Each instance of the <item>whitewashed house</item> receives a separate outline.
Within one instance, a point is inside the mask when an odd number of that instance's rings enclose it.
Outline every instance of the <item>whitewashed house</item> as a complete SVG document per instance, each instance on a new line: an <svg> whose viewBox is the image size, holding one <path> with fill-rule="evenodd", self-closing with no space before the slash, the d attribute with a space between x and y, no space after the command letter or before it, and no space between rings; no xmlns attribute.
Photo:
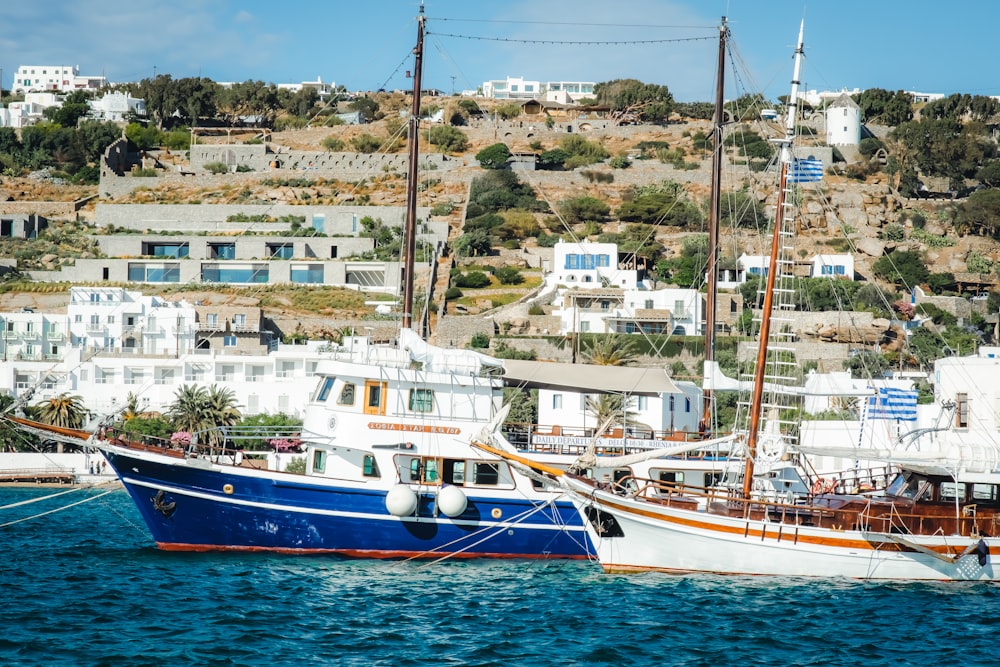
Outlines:
<svg viewBox="0 0 1000 667"><path fill-rule="evenodd" d="M96 90L107 84L107 79L103 76L80 75L80 70L78 66L59 65L22 65L16 70L12 87L13 94L18 95L24 93L36 91L47 91L70 92L77 90Z"/></svg>
<svg viewBox="0 0 1000 667"><path fill-rule="evenodd" d="M90 116L97 119L115 122L122 122L130 112L138 116L146 116L147 112L144 100L132 97L126 92L109 92L99 99L89 101L90 111Z"/></svg>
<svg viewBox="0 0 1000 667"><path fill-rule="evenodd" d="M0 314L0 326L4 332L0 368L0 390L33 403L63 393L81 396L87 408L102 416L123 406L131 393L138 397L143 410L165 411L184 384L219 385L232 389L243 414L276 413L299 414L313 388L313 374L319 361L336 355L339 351L319 342L303 345L286 345L270 340L249 323L252 317L235 311L224 315L226 322L210 320L216 307L168 301L119 288L73 287L66 314L26 312ZM248 337L266 341L257 345L246 345Z"/></svg>

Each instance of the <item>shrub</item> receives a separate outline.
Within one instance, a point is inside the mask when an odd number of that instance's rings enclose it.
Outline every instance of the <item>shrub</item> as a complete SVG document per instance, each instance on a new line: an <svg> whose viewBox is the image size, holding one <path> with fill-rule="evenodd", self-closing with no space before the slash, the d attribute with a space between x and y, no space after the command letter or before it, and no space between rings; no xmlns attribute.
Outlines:
<svg viewBox="0 0 1000 667"><path fill-rule="evenodd" d="M131 176L136 177L156 177L159 173L153 168L136 168L131 171Z"/></svg>
<svg viewBox="0 0 1000 667"><path fill-rule="evenodd" d="M501 284L508 285L514 285L524 283L524 278L517 267L506 266L498 268L494 271L494 274Z"/></svg>
<svg viewBox="0 0 1000 667"><path fill-rule="evenodd" d="M544 315L545 313L543 307L539 304L535 303L530 306L528 310L528 315Z"/></svg>
<svg viewBox="0 0 1000 667"><path fill-rule="evenodd" d="M321 141L321 145L327 150L331 152L342 152L346 145L344 141L338 137L328 136Z"/></svg>
<svg viewBox="0 0 1000 667"><path fill-rule="evenodd" d="M377 152L382 146L383 140L370 134L365 133L351 139L351 143L357 152L369 154Z"/></svg>
<svg viewBox="0 0 1000 667"><path fill-rule="evenodd" d="M453 281L455 286L475 289L485 287L491 284L490 278L484 273L480 271L473 271L467 274L460 274L454 277Z"/></svg>
<svg viewBox="0 0 1000 667"><path fill-rule="evenodd" d="M452 213L455 207L454 203L450 201L440 202L436 204L431 208L430 213L431 216L446 216Z"/></svg>
<svg viewBox="0 0 1000 667"><path fill-rule="evenodd" d="M445 292L445 300L453 300L462 297L463 295L462 291L457 287L449 287Z"/></svg>
<svg viewBox="0 0 1000 667"><path fill-rule="evenodd" d="M623 156L614 156L609 162L610 166L615 169L625 169L631 166L631 162L627 157Z"/></svg>
<svg viewBox="0 0 1000 667"><path fill-rule="evenodd" d="M447 125L436 125L428 130L427 137L429 143L437 146L443 152L461 152L465 150L468 144L468 138L462 131L454 127Z"/></svg>
<svg viewBox="0 0 1000 667"><path fill-rule="evenodd" d="M482 333L478 333L473 335L470 342L470 347L478 349L484 349L489 347L490 339L488 335Z"/></svg>
<svg viewBox="0 0 1000 667"><path fill-rule="evenodd" d="M207 171L213 174L223 174L229 172L229 167L225 163L219 162L209 162L202 167Z"/></svg>

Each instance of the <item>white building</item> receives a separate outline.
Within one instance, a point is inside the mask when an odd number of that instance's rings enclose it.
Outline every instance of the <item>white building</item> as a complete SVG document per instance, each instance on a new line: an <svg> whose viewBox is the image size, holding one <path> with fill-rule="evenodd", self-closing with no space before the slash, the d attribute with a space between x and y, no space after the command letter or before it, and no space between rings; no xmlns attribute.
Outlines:
<svg viewBox="0 0 1000 667"><path fill-rule="evenodd" d="M629 430L638 437L662 436L675 431L697 432L702 413L702 390L691 382L675 382L678 392L653 395L634 394L627 397L626 406L629 422L636 425ZM599 395L558 388L540 388L538 398L538 425L551 429L556 426L562 435L577 433L582 436L597 426L597 418L592 409L588 409L588 396L592 405ZM611 438L622 437L621 433L607 433Z"/></svg>
<svg viewBox="0 0 1000 667"><path fill-rule="evenodd" d="M337 86L335 82L323 82L319 75L315 81L305 81L298 83L281 83L277 84L277 88L287 90L294 94L307 87L316 89L320 100L326 101L336 90Z"/></svg>
<svg viewBox="0 0 1000 667"><path fill-rule="evenodd" d="M582 98L593 98L595 82L565 81L544 82L536 80L527 80L522 77L508 77L506 79L485 81L482 85L483 96L492 99L540 99L567 104L572 103Z"/></svg>
<svg viewBox="0 0 1000 667"><path fill-rule="evenodd" d="M826 128L826 143L831 146L858 146L861 136L861 112L859 106L846 92L828 105L825 112Z"/></svg>
<svg viewBox="0 0 1000 667"><path fill-rule="evenodd" d="M688 335L697 336L703 333L704 299L697 290L685 288L666 288L658 290L625 290L607 289L567 290L562 296L562 307L552 311L561 318L560 333L634 333Z"/></svg>
<svg viewBox="0 0 1000 667"><path fill-rule="evenodd" d="M0 127L10 127L19 128L28 126L38 122L44 118L43 113L46 108L63 105L61 97L55 93L46 92L25 93L24 100L10 103L6 109L0 110Z"/></svg>
<svg viewBox="0 0 1000 667"><path fill-rule="evenodd" d="M857 87L852 90L843 89L836 91L823 91L811 90L800 93L800 98L805 101L808 105L816 109L824 108L829 104L844 95L851 96L858 95L863 91Z"/></svg>
<svg viewBox="0 0 1000 667"><path fill-rule="evenodd" d="M794 271L796 275L813 278L826 277L836 277L854 281L855 267L853 254L818 254L806 260L795 261ZM768 272L769 258L763 255L751 255L743 254L737 260L735 269L720 270L718 285L719 289L735 289L745 283L748 278L766 276Z"/></svg>
<svg viewBox="0 0 1000 667"><path fill-rule="evenodd" d="M220 384L232 390L243 414L283 412L297 416L313 388L313 374L318 362L344 352L324 344L294 345L274 344L238 347L254 334L235 311L226 321L199 320L198 307L116 288L73 287L66 314L23 312L0 314L3 335L0 368L0 391L23 397L31 404L64 393L81 396L87 408L102 416L124 406L130 393L139 397L143 410L165 411L184 384Z"/></svg>
<svg viewBox="0 0 1000 667"><path fill-rule="evenodd" d="M119 122L123 121L130 112L140 116L146 116L147 112L144 100L132 97L124 92L109 92L99 99L89 101L90 115L95 118L106 121Z"/></svg>
<svg viewBox="0 0 1000 667"><path fill-rule="evenodd" d="M108 84L104 76L80 76L78 66L56 65L21 65L15 73L12 91L15 95L36 91L47 91L70 92L77 90L96 90Z"/></svg>
<svg viewBox="0 0 1000 667"><path fill-rule="evenodd" d="M546 278L549 283L579 289L597 289L610 287L629 290L639 288L638 272L633 265L626 269L619 260L618 248L615 243L571 242L560 241L553 247L553 264L552 273Z"/></svg>

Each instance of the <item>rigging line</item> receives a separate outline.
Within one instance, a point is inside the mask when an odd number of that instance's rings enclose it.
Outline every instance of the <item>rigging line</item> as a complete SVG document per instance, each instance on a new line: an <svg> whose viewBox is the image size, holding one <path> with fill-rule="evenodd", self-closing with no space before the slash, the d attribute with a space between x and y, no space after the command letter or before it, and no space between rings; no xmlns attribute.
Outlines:
<svg viewBox="0 0 1000 667"><path fill-rule="evenodd" d="M91 488L94 488L91 486L82 486L80 487L43 496L9 504L8 505L0 506L0 510L4 510L25 505L31 504L53 498L63 495Z"/></svg>
<svg viewBox="0 0 1000 667"><path fill-rule="evenodd" d="M579 46L627 46L700 41L715 39L715 36L668 39L644 40L619 40L615 41L609 40L592 41L510 38L453 34L447 33L429 33L437 36L472 40L522 44L572 45Z"/></svg>
<svg viewBox="0 0 1000 667"><path fill-rule="evenodd" d="M539 511L546 503L532 507L506 521L484 526L470 534L464 535L444 544L409 557L398 562L403 563L421 558L438 552L443 549L462 542L472 537L476 537L484 533L493 531L486 537L456 552L461 553L491 538ZM453 553L449 553L429 564L437 563L450 557Z"/></svg>
<svg viewBox="0 0 1000 667"><path fill-rule="evenodd" d="M478 540L459 549L458 551L447 553L422 565L421 567L427 567L448 560L473 548L491 539L503 532L521 523L525 520L549 506L555 507L555 499L551 498L546 501L534 506L532 509L514 517L515 520L507 521L500 525L493 526L496 530ZM473 533L472 535L464 536L452 542L451 544L464 540L479 533ZM434 553L432 551L424 553ZM479 532L486 532L486 528L485 530Z"/></svg>
<svg viewBox="0 0 1000 667"><path fill-rule="evenodd" d="M432 18L428 17L428 21L479 23L493 23L535 25L556 25L602 27L650 28L689 29L717 30L719 26L687 25L638 24L619 24L572 22L543 21L485 19L441 18Z"/></svg>
<svg viewBox="0 0 1000 667"><path fill-rule="evenodd" d="M118 490L119 489L110 489L92 497L58 508L12 521L0 524L0 528L6 527L30 520L38 518L74 507L100 498Z"/></svg>

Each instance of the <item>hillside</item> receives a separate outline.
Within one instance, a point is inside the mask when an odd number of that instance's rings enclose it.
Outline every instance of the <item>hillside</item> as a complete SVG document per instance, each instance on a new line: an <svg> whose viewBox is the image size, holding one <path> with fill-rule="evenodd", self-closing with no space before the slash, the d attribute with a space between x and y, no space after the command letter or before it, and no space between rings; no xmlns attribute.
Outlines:
<svg viewBox="0 0 1000 667"><path fill-rule="evenodd" d="M563 125L547 130L543 122L527 119L492 125L479 124L460 128L468 138L467 150L449 155L459 167L433 173L418 203L429 207L447 201L457 205L449 218L452 241L461 233L462 213L470 180L484 173L475 158L477 152L497 142L506 143L513 152L539 152L557 148L567 136L579 136L604 146L609 154L639 156L641 146L662 144L681 156L682 166L657 159L632 159L628 169L613 169L604 163L569 171L517 172L552 207L566 200L587 196L606 202L613 211L629 198L632 187L671 181L683 184L686 199L701 207L707 200L710 163L704 149L696 148L694 138L711 130L707 121L681 121L662 126L597 127L571 133ZM956 237L945 221L951 201L911 200L897 197L884 174L877 173L862 180L826 174L821 194L807 194L802 212L798 255L805 257L820 253L855 251L857 272L864 278L872 279L871 262L893 247L924 251L931 272L967 272L966 260L972 252L1000 263L1000 243L981 236ZM207 185L173 180L114 199L114 203L236 203L240 201L327 204L347 203L363 199L369 203L399 206L405 204L405 175L379 172L361 181L338 180L337 174L320 171L305 175L313 184L277 188L252 177L231 185ZM0 206L7 201L22 210L32 202L66 202L91 198L75 215L84 222L93 219L97 187L67 185L42 173L22 178L3 177L0 181ZM383 120L369 125L296 129L272 133L269 143L283 151L324 151L323 141L333 137L345 142L362 133L385 137L393 127ZM774 202L773 178L747 170L734 150L729 152L731 167L724 176L724 188L736 190L749 186L753 196L766 205ZM722 255L759 254L762 246L756 229L722 230ZM37 294L0 294L0 309L9 310L25 306L46 309L45 303L58 301L59 295ZM271 316L292 318L318 315L297 308L294 299L263 300ZM656 239L666 247L668 257L679 253L681 241L693 231L660 226ZM168 170L187 163L182 152L161 151L150 155L151 160ZM358 317L366 310L349 306L321 314L325 317ZM569 231L549 214L536 216L553 233ZM606 222L596 231L621 231L624 223ZM915 217L927 220L918 236L913 224ZM596 230L573 224L572 231L579 235ZM536 241L526 237L520 243L530 249ZM396 152L405 152L405 142L397 142ZM224 143L224 136L200 140ZM422 151L434 151L434 147L422 142ZM900 228L891 234L885 233L888 225ZM209 294L198 298L232 298Z"/></svg>

